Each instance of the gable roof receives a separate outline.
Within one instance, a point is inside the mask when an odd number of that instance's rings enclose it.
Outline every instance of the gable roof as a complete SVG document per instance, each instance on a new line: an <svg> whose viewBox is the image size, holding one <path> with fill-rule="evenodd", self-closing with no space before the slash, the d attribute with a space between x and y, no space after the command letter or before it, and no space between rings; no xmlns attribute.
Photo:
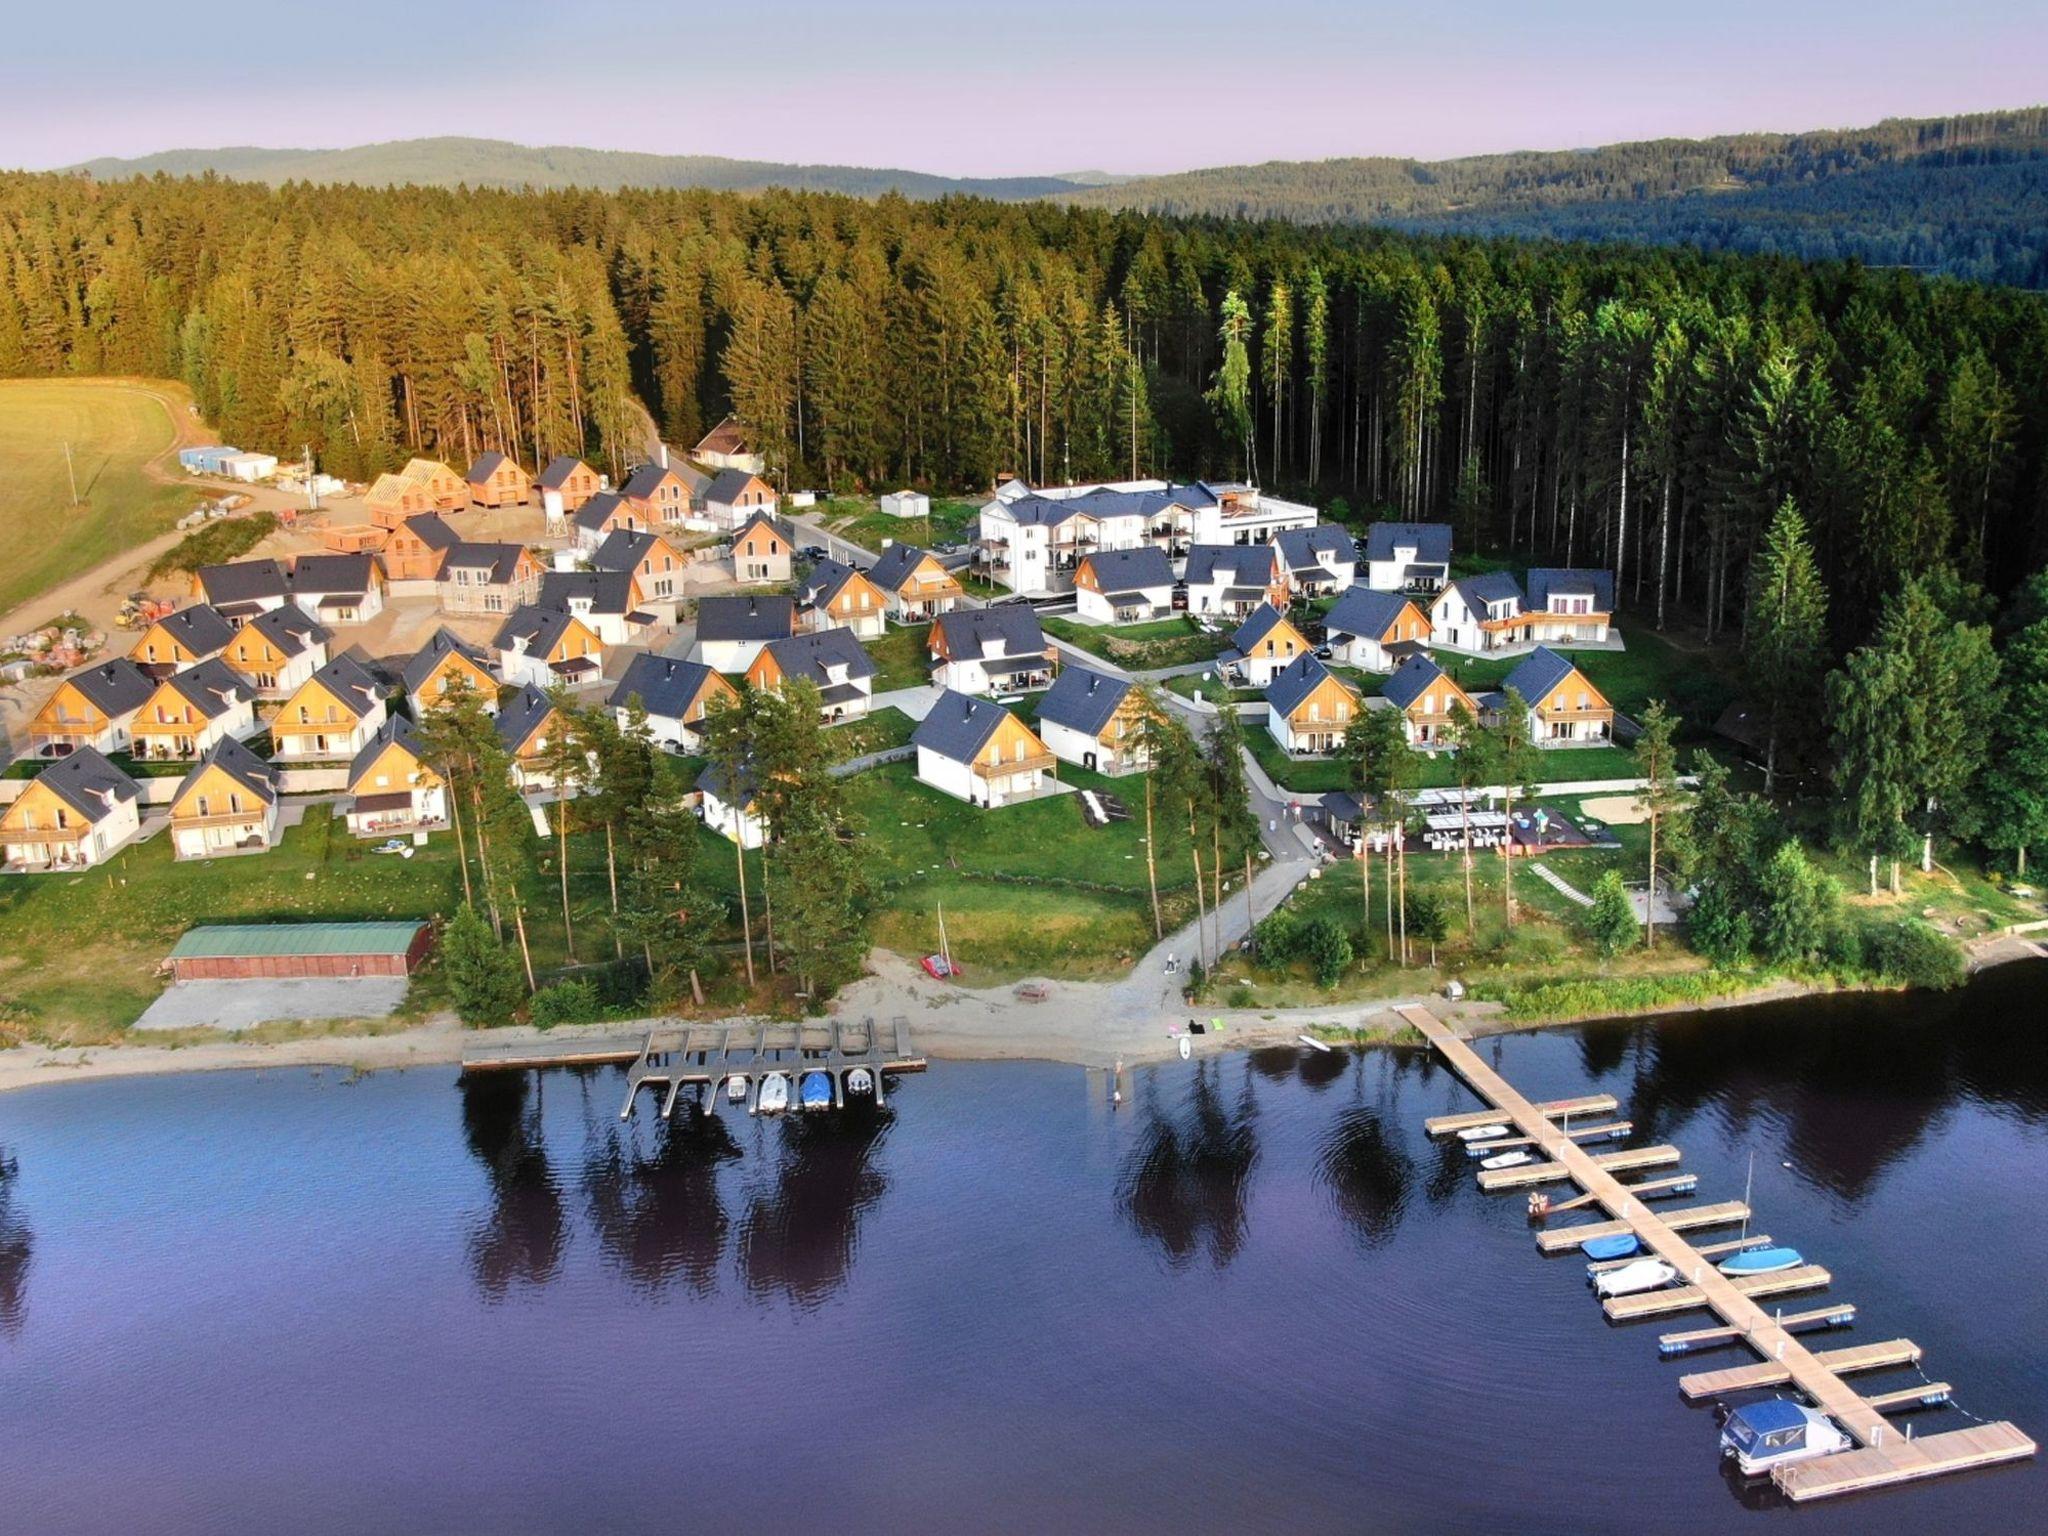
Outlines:
<svg viewBox="0 0 2048 1536"><path fill-rule="evenodd" d="M882 552L867 574L876 586L886 592L899 591L914 572L928 556L929 552L918 546L902 543L891 543Z"/></svg>
<svg viewBox="0 0 2048 1536"><path fill-rule="evenodd" d="M261 634L286 657L297 656L312 646L331 640L331 634L325 626L292 605L263 612L251 620L248 626Z"/></svg>
<svg viewBox="0 0 2048 1536"><path fill-rule="evenodd" d="M373 560L369 553L346 554L304 554L295 558L289 577L290 590L295 594L359 594L368 592L373 579Z"/></svg>
<svg viewBox="0 0 2048 1536"><path fill-rule="evenodd" d="M974 697L949 689L943 691L911 738L911 744L953 761L971 763L1004 722L1011 717L1010 711L989 699Z"/></svg>
<svg viewBox="0 0 2048 1536"><path fill-rule="evenodd" d="M231 641L235 632L234 627L210 604L201 603L167 614L155 622L173 639L197 655L204 656L221 650Z"/></svg>
<svg viewBox="0 0 2048 1536"><path fill-rule="evenodd" d="M1100 589L1105 594L1133 592L1156 587L1171 587L1174 579L1165 552L1154 546L1094 552L1083 559L1094 573Z"/></svg>
<svg viewBox="0 0 2048 1536"><path fill-rule="evenodd" d="M709 483L703 494L706 502L727 505L733 504L733 499L743 492L751 482L758 481L760 477L746 470L729 468L721 470Z"/></svg>
<svg viewBox="0 0 2048 1536"><path fill-rule="evenodd" d="M650 498L664 479L668 478L672 471L658 464L649 462L635 468L620 488L620 496L641 501Z"/></svg>
<svg viewBox="0 0 2048 1536"><path fill-rule="evenodd" d="M539 476L539 485L545 489L560 490L571 476L579 471L589 473L589 467L575 455L560 455L550 461Z"/></svg>
<svg viewBox="0 0 2048 1536"><path fill-rule="evenodd" d="M796 531L790 522L765 510L755 510L737 527L731 537L735 545L758 525L780 538L789 549L793 549L796 543Z"/></svg>
<svg viewBox="0 0 2048 1536"><path fill-rule="evenodd" d="M633 697L638 696L645 711L650 715L681 720L716 673L704 663L685 661L651 652L635 654L607 702L614 708L626 708Z"/></svg>
<svg viewBox="0 0 2048 1536"><path fill-rule="evenodd" d="M1493 602L1512 600L1519 605L1523 599L1521 586L1512 574L1505 572L1492 572L1461 578L1451 583L1448 590L1458 593L1469 607L1478 610Z"/></svg>
<svg viewBox="0 0 2048 1536"><path fill-rule="evenodd" d="M785 595L731 595L703 597L698 603L697 636L699 641L773 640L794 634L794 599Z"/></svg>
<svg viewBox="0 0 2048 1536"><path fill-rule="evenodd" d="M438 629L405 664L402 670L402 680L407 694L415 693L450 654L460 654L485 670L489 670L487 657L481 649L465 641L444 626Z"/></svg>
<svg viewBox="0 0 2048 1536"><path fill-rule="evenodd" d="M509 466L515 467L505 454L495 451L487 451L476 458L467 471L465 478L468 483L473 485L485 483L500 470Z"/></svg>
<svg viewBox="0 0 2048 1536"><path fill-rule="evenodd" d="M848 628L831 628L772 641L766 648L785 677L805 679L823 688L832 686L829 668L845 667L848 680L873 677L879 669Z"/></svg>
<svg viewBox="0 0 2048 1536"><path fill-rule="evenodd" d="M1368 529L1366 551L1368 560L1386 562L1399 558L1398 548L1413 548L1415 563L1441 565L1448 563L1452 554L1453 532L1451 525L1443 523L1376 522Z"/></svg>
<svg viewBox="0 0 2048 1536"><path fill-rule="evenodd" d="M599 491L591 496L573 515L573 523L579 528L594 532L602 529L605 522L624 505L622 498L615 492Z"/></svg>
<svg viewBox="0 0 2048 1536"><path fill-rule="evenodd" d="M439 550L449 549L461 543L461 535L437 513L424 513L406 519L401 528L393 530L393 538L407 534L416 537L430 549Z"/></svg>
<svg viewBox="0 0 2048 1536"><path fill-rule="evenodd" d="M382 689L377 680L360 661L347 653L333 658L307 681L319 682L341 702L350 706L360 715L368 712L382 696Z"/></svg>
<svg viewBox="0 0 2048 1536"><path fill-rule="evenodd" d="M521 687L517 693L502 702L495 723L500 742L508 751L515 752L541 728L553 711L553 706L545 694L529 684Z"/></svg>
<svg viewBox="0 0 2048 1536"><path fill-rule="evenodd" d="M1231 644L1240 654L1249 655L1252 647L1262 640L1277 627L1286 621L1285 616L1268 600L1260 604L1232 636Z"/></svg>
<svg viewBox="0 0 2048 1536"><path fill-rule="evenodd" d="M1095 738L1107 726L1134 686L1130 679L1112 677L1075 664L1063 669L1040 701L1038 715L1040 722L1063 725Z"/></svg>
<svg viewBox="0 0 2048 1536"><path fill-rule="evenodd" d="M1341 594L1327 614L1325 621L1326 632L1377 639L1393 624L1403 609L1410 605L1411 599L1401 592L1375 590L1361 585L1354 585Z"/></svg>
<svg viewBox="0 0 2048 1536"><path fill-rule="evenodd" d="M802 605L810 607L824 607L837 597L847 584L861 573L851 566L839 561L827 558L816 563L800 584L799 598Z"/></svg>
<svg viewBox="0 0 2048 1536"><path fill-rule="evenodd" d="M730 454L751 452L750 445L743 427L735 417L728 415L707 432L696 445L692 452L699 454L711 453Z"/></svg>
<svg viewBox="0 0 2048 1536"><path fill-rule="evenodd" d="M1534 704L1563 682L1577 669L1569 659L1548 647L1540 645L1503 679L1501 686L1503 701L1508 690L1518 693L1526 703Z"/></svg>
<svg viewBox="0 0 2048 1536"><path fill-rule="evenodd" d="M249 690L246 681L216 657L195 664L165 679L165 683L191 704L204 718L213 719L228 711L236 697L246 698Z"/></svg>
<svg viewBox="0 0 2048 1536"><path fill-rule="evenodd" d="M1527 574L1528 603L1532 609L1546 610L1551 594L1589 596L1595 611L1610 613L1614 610L1614 589L1613 572L1604 569L1566 568L1531 568Z"/></svg>
<svg viewBox="0 0 2048 1536"><path fill-rule="evenodd" d="M610 532L589 558L591 566L597 571L632 572L651 549L664 542L658 534L648 531L617 529Z"/></svg>
<svg viewBox="0 0 2048 1536"><path fill-rule="evenodd" d="M348 773L348 784L352 793L360 779L374 763L383 750L397 744L418 760L420 751L416 729L410 719L400 715L392 715L385 720L352 759Z"/></svg>
<svg viewBox="0 0 2048 1536"><path fill-rule="evenodd" d="M493 643L501 651L515 651L517 641L524 639L526 655L545 657L554 647L572 623L578 622L566 608L544 607L537 604L525 604L514 610L501 627Z"/></svg>
<svg viewBox="0 0 2048 1536"><path fill-rule="evenodd" d="M1291 716L1295 709L1320 685L1335 676L1312 654L1305 652L1274 677L1266 693L1267 701L1284 716ZM1337 680L1347 692L1354 692L1349 685Z"/></svg>
<svg viewBox="0 0 2048 1536"><path fill-rule="evenodd" d="M443 562L443 571L459 568L484 571L487 584L503 585L516 578L521 559L526 553L525 546L515 543L462 541L449 548Z"/></svg>
<svg viewBox="0 0 2048 1536"><path fill-rule="evenodd" d="M1283 563L1290 571L1355 565L1358 558L1357 544L1347 530L1336 524L1322 524L1309 528L1282 529L1275 536L1274 541L1280 552Z"/></svg>
<svg viewBox="0 0 2048 1536"><path fill-rule="evenodd" d="M950 653L955 657L980 656L989 640L999 642L999 654L1012 657L1042 655L1048 648L1038 614L1032 607L1019 603L998 603L982 609L960 610L939 615L935 621Z"/></svg>
<svg viewBox="0 0 2048 1536"><path fill-rule="evenodd" d="M1382 695L1400 709L1406 710L1434 683L1445 675L1442 668L1429 656L1418 654L1409 657L1390 677L1382 689Z"/></svg>
<svg viewBox="0 0 2048 1536"><path fill-rule="evenodd" d="M1209 585L1219 581L1226 586L1262 587L1271 584L1276 566L1276 550L1268 544L1234 545L1196 543L1189 548L1186 567L1186 581L1189 586Z"/></svg>
<svg viewBox="0 0 2048 1536"><path fill-rule="evenodd" d="M218 768L266 804L273 803L277 797L278 768L258 756L242 742L231 736L224 736L212 746L183 779L173 798L174 803L183 799L209 768Z"/></svg>
<svg viewBox="0 0 2048 1536"><path fill-rule="evenodd" d="M110 717L127 714L139 708L155 691L158 683L129 658L114 658L70 675L67 679L94 707Z"/></svg>
<svg viewBox="0 0 2048 1536"><path fill-rule="evenodd" d="M550 571L542 575L538 603L539 607L572 611L572 602L580 600L586 603L591 615L627 615L633 612L633 574L626 570ZM651 621L652 615L641 615L643 619Z"/></svg>
<svg viewBox="0 0 2048 1536"><path fill-rule="evenodd" d="M216 606L256 601L268 597L283 597L289 594L290 582L283 567L277 560L268 558L202 566L195 574L208 602Z"/></svg>
<svg viewBox="0 0 2048 1536"><path fill-rule="evenodd" d="M118 803L140 797L140 786L119 770L97 749L82 746L43 770L35 778L91 823L97 823Z"/></svg>

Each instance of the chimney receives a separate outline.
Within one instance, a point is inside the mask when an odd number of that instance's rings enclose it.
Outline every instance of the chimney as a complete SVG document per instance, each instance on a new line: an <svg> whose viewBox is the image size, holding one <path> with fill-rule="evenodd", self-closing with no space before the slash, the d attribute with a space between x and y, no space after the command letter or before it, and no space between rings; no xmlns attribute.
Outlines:
<svg viewBox="0 0 2048 1536"><path fill-rule="evenodd" d="M656 460L660 467L665 470L669 467L669 451L666 443L658 441L656 445Z"/></svg>

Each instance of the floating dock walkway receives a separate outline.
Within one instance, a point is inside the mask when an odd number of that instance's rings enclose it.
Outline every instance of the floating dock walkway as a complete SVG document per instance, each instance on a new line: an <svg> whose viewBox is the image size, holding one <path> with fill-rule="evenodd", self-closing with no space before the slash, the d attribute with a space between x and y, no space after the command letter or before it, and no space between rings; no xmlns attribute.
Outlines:
<svg viewBox="0 0 2048 1536"><path fill-rule="evenodd" d="M2008 1421L1913 1437L1889 1424L1882 1412L1947 1399L1945 1382L1867 1397L1847 1385L1842 1371L1877 1368L1862 1362L1867 1351L1919 1350L1907 1340L1846 1351L1812 1352L1790 1330L1792 1323L1837 1315L1842 1309L1777 1319L1757 1304L1757 1296L1825 1286L1831 1277L1819 1265L1737 1279L1722 1275L1681 1233L1686 1222L1656 1214L1604 1164L1565 1135L1551 1116L1611 1112L1618 1106L1608 1095L1534 1105L1495 1072L1467 1042L1426 1008L1409 1005L1396 1009L1492 1109L1472 1114L1434 1117L1425 1126L1435 1136L1478 1125L1513 1124L1613 1219L1538 1236L1545 1251L1556 1252L1593 1236L1634 1234L1645 1251L1671 1265L1686 1283L1681 1289L1611 1298L1604 1304L1609 1316L1647 1316L1702 1307L1718 1314L1724 1329L1699 1331L1746 1341L1769 1367L1767 1381L1751 1373L1742 1384L1793 1386L1852 1436L1857 1448L1778 1467L1771 1475L1778 1488L1794 1502L1880 1488L2034 1456L2037 1444Z"/></svg>
<svg viewBox="0 0 2048 1536"><path fill-rule="evenodd" d="M847 1075L860 1068L869 1072L875 1103L885 1102L884 1074L895 1076L926 1071L926 1059L914 1051L907 1019L899 1016L883 1027L874 1021L751 1025L681 1025L628 1036L480 1044L463 1052L462 1071L473 1072L617 1064L628 1066L628 1083L620 1118L629 1118L640 1090L651 1086L661 1093L660 1116L669 1118L684 1088L713 1088L738 1075L748 1081L747 1111L757 1112L761 1077L776 1070L794 1078L817 1070L831 1074L834 1108L845 1106Z"/></svg>

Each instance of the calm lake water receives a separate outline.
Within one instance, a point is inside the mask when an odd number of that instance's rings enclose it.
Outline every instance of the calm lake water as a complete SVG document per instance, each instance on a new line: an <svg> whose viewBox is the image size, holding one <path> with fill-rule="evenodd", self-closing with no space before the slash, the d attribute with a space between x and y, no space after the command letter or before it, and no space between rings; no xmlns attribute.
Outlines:
<svg viewBox="0 0 2048 1536"><path fill-rule="evenodd" d="M1753 1527L1771 1501L1723 1480L1711 1412L1678 1398L1679 1370L1747 1360L1736 1352L1660 1362L1651 1326L1604 1325L1576 1260L1538 1256L1518 1196L1478 1196L1465 1158L1425 1141L1422 1119L1475 1101L1424 1053L1273 1050L1138 1073L1132 1103L1110 1110L1099 1077L1052 1065L939 1065L863 1120L618 1122L618 1072L458 1082L454 1072L229 1074L59 1087L0 1098L0 1399L0 1529L9 1532L476 1532L741 1530L1718 1532ZM1759 1227L1829 1266L1863 1320L1844 1340L1913 1337L1966 1409L2048 1434L2048 1221L2048 966L2001 969L1952 998L1851 999L1504 1038L1491 1048L1532 1098L1611 1090L1647 1137L1677 1141L1710 1199L1737 1198L1753 1151ZM2048 1475L2033 1464L1778 1516L1814 1532L2048 1529ZM1918 1416L1921 1432L1967 1422L1947 1410Z"/></svg>

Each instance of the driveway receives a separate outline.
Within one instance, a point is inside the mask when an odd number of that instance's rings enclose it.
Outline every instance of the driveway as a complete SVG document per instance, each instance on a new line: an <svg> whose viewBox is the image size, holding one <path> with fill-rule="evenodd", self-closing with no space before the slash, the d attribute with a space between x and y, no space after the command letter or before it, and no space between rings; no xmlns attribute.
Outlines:
<svg viewBox="0 0 2048 1536"><path fill-rule="evenodd" d="M232 1031L276 1021L382 1019L392 1014L404 999L409 980L403 977L356 977L186 981L173 983L135 1023L135 1030L210 1028Z"/></svg>

